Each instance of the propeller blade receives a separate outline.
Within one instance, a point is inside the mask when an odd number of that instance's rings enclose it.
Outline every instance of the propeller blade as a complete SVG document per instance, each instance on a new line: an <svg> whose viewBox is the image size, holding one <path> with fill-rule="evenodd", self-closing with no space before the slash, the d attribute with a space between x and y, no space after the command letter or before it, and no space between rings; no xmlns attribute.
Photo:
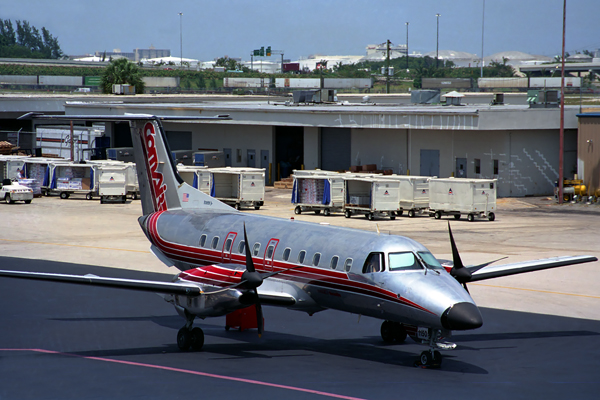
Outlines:
<svg viewBox="0 0 600 400"><path fill-rule="evenodd" d="M464 268L464 266L461 259L456 245L454 240L449 221L448 222L448 227L451 245L452 251L454 268L459 269Z"/></svg>
<svg viewBox="0 0 600 400"><path fill-rule="evenodd" d="M250 272L255 272L255 269L247 237L245 222L244 223L244 234L246 262L246 270Z"/></svg>
<svg viewBox="0 0 600 400"><path fill-rule="evenodd" d="M463 283L463 285L464 289L468 292L467 293L471 294L470 293L467 287L466 283Z"/></svg>

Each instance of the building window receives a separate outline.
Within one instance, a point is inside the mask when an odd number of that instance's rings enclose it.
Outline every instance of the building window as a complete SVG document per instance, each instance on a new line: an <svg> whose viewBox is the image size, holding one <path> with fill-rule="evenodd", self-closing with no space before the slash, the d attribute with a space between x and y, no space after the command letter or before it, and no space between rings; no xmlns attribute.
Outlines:
<svg viewBox="0 0 600 400"><path fill-rule="evenodd" d="M498 175L499 173L499 163L497 159L494 159L493 162L493 173L494 175Z"/></svg>
<svg viewBox="0 0 600 400"><path fill-rule="evenodd" d="M474 163L475 169L474 167L475 173L476 174L481 174L481 172L480 159L474 159Z"/></svg>

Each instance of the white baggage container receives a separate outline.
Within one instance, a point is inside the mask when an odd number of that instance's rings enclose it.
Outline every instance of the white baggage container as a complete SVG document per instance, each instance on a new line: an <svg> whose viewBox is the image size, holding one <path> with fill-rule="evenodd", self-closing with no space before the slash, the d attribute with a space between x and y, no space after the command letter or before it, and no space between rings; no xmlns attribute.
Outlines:
<svg viewBox="0 0 600 400"><path fill-rule="evenodd" d="M385 176L381 176L363 177L358 174L344 174L346 195L346 201L344 205L344 213L346 218L350 218L353 213L364 214L369 220L373 220L375 216L382 215L388 215L392 221L400 211L400 182Z"/></svg>
<svg viewBox="0 0 600 400"><path fill-rule="evenodd" d="M50 182L49 175L49 164L53 163L68 162L68 161L61 159L37 157L32 157L25 159L24 165L26 178L33 180L32 191L33 189L34 196L39 196L47 193L48 187Z"/></svg>
<svg viewBox="0 0 600 400"><path fill-rule="evenodd" d="M130 195L133 200L140 198L140 193L139 184L136 165L135 163L125 163L127 168L126 191L127 195Z"/></svg>
<svg viewBox="0 0 600 400"><path fill-rule="evenodd" d="M95 164L87 164L58 162L49 164L50 171L49 172L50 182L49 193L58 194L63 199L67 199L73 194L84 194L87 200L91 200L98 195L98 171L99 165Z"/></svg>
<svg viewBox="0 0 600 400"><path fill-rule="evenodd" d="M24 165L25 167L25 159L28 157L18 156L13 156L7 155L5 156L0 156L0 181L5 179L16 180L20 179L25 178Z"/></svg>
<svg viewBox="0 0 600 400"><path fill-rule="evenodd" d="M404 211L407 211L408 216L412 218L417 214L429 208L429 181L432 177L401 175L389 175L388 178L395 179L400 182L400 210L399 214L402 215Z"/></svg>
<svg viewBox="0 0 600 400"><path fill-rule="evenodd" d="M109 164L105 164L98 167L98 194L100 198L101 205L107 201L117 201L125 203L127 194L127 179L129 167L127 165Z"/></svg>
<svg viewBox="0 0 600 400"><path fill-rule="evenodd" d="M295 214L300 214L304 211L313 211L317 214L324 213L327 217L332 212L342 212L345 198L345 187L343 175L336 172L317 170L294 170L292 175L293 179L293 186L291 203L296 205L295 210Z"/></svg>
<svg viewBox="0 0 600 400"><path fill-rule="evenodd" d="M491 221L495 220L497 189L497 179L491 179L446 178L431 178L429 182L430 192L430 212L436 219L440 219L442 215L453 215L455 219L460 219L462 214L467 214L468 221L473 221L475 217L487 218Z"/></svg>
<svg viewBox="0 0 600 400"><path fill-rule="evenodd" d="M177 168L179 174L183 180L191 186L201 191L206 194L210 195L211 190L210 183L210 171L207 167L203 166L190 166L178 165Z"/></svg>
<svg viewBox="0 0 600 400"><path fill-rule="evenodd" d="M210 175L210 195L227 204L234 206L238 210L244 207L253 207L257 210L264 204L265 190L265 168L252 168L226 167L224 168L213 168L209 169Z"/></svg>

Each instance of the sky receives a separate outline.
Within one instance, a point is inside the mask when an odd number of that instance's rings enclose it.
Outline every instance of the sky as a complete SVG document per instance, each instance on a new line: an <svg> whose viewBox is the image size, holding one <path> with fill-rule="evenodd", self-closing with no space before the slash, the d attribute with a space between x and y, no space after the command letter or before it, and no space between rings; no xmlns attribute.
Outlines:
<svg viewBox="0 0 600 400"><path fill-rule="evenodd" d="M284 51L284 59L294 60L311 55L366 55L366 46L391 40L394 44L406 44L406 22L409 22L408 43L410 53L435 51L437 35L436 14L442 14L439 18L439 49L469 52L481 56L482 44L482 18L485 4L483 55L487 56L504 51L516 51L552 57L561 53L563 0L337 0L258 0L101 0L1 0L0 19L25 20L39 29L46 27L57 40L66 55L80 55L119 49L127 53L137 48L171 49L171 55L208 61L225 55L249 60L251 51L262 46ZM598 17L598 0L567 0L566 52L600 49L600 25Z"/></svg>

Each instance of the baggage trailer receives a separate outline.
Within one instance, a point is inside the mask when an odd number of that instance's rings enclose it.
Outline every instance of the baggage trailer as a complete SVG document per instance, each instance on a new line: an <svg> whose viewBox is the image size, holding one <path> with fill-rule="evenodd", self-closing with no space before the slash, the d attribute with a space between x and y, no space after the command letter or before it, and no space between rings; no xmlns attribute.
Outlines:
<svg viewBox="0 0 600 400"><path fill-rule="evenodd" d="M407 212L408 217L412 218L418 213L422 213L429 208L429 181L432 177L420 176L398 175L388 175L389 178L397 179L400 183L400 208L399 215L403 215L404 210Z"/></svg>
<svg viewBox="0 0 600 400"><path fill-rule="evenodd" d="M94 196L98 196L97 172L98 164L84 164L67 162L69 163L54 163L50 164L50 184L49 193L59 195L61 199L67 199L73 194L84 194L87 200L92 200Z"/></svg>
<svg viewBox="0 0 600 400"><path fill-rule="evenodd" d="M460 219L462 214L467 214L468 221L472 221L477 217L482 218L486 218L490 221L495 221L497 190L497 179L491 179L447 178L431 178L429 182L430 192L430 215L438 219L445 215L453 215L455 219Z"/></svg>
<svg viewBox="0 0 600 400"><path fill-rule="evenodd" d="M49 194L48 193L50 181L49 174L50 169L49 165L53 163L68 162L67 160L54 158L31 157L26 159L24 165L26 178L34 181L31 187L35 197Z"/></svg>
<svg viewBox="0 0 600 400"><path fill-rule="evenodd" d="M179 174L184 181L194 188L199 190L208 195L210 195L211 190L210 183L210 171L207 167L201 166L190 166L178 165L177 168Z"/></svg>
<svg viewBox="0 0 600 400"><path fill-rule="evenodd" d="M345 197L345 187L343 175L336 172L316 170L293 170L292 204L296 205L294 210L295 214L300 214L305 211L311 211L318 215L323 211L324 215L328 216L332 212L343 212L344 201Z"/></svg>
<svg viewBox="0 0 600 400"><path fill-rule="evenodd" d="M215 198L225 203L233 206L238 210L244 207L253 207L257 210L264 204L265 190L265 168L229 167L224 168L215 168L209 169L210 175L210 195Z"/></svg>
<svg viewBox="0 0 600 400"><path fill-rule="evenodd" d="M344 174L345 183L346 201L344 205L344 213L346 218L350 218L354 214L364 214L369 220L373 220L375 216L386 215L393 221L400 211L400 181L383 176L379 177L362 177L357 174Z"/></svg>
<svg viewBox="0 0 600 400"><path fill-rule="evenodd" d="M103 204L108 201L117 201L125 203L127 196L127 178L129 166L122 164L107 164L98 166L98 194L100 197L100 203Z"/></svg>
<svg viewBox="0 0 600 400"><path fill-rule="evenodd" d="M4 181L5 179L16 180L20 179L25 178L24 170L25 166L25 161L27 157L21 156L0 155L0 181Z"/></svg>

